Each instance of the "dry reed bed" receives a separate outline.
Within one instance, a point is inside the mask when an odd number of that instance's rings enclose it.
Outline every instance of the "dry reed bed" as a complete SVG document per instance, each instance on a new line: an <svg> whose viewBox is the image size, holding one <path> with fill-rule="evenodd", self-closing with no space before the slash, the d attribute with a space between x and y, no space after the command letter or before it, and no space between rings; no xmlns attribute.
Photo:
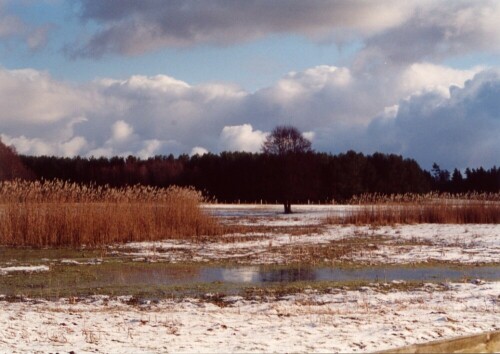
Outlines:
<svg viewBox="0 0 500 354"><path fill-rule="evenodd" d="M452 193L447 193L431 192L424 194L407 193L403 194L390 194L368 193L353 196L348 202L348 204L353 205L394 204L409 203L413 204L418 203L440 203L447 201L453 203L468 203L472 201L496 202L500 202L500 192L494 193L479 193L475 192L454 194Z"/></svg>
<svg viewBox="0 0 500 354"><path fill-rule="evenodd" d="M0 183L0 244L12 246L55 247L95 247L107 244L124 242L181 238L197 239L222 233L215 219L203 213L199 206L203 199L200 193L191 188L170 187L166 189L141 186L118 188L81 185L59 181L47 181L39 182L16 181Z"/></svg>
<svg viewBox="0 0 500 354"><path fill-rule="evenodd" d="M396 195L385 195L369 194L353 197L349 203L360 205L359 209L353 210L343 217L329 217L327 222L337 224L339 223L361 225L369 224L374 225L409 224L429 223L446 224L495 224L500 223L500 193L492 193L444 194L430 193L423 195L412 194Z"/></svg>

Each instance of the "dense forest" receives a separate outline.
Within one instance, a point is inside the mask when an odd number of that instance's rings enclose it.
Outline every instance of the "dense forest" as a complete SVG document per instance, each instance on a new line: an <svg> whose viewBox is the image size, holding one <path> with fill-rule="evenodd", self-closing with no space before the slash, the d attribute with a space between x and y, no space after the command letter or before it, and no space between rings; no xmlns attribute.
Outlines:
<svg viewBox="0 0 500 354"><path fill-rule="evenodd" d="M165 187L170 185L193 186L202 191L209 197L222 202L278 202L286 198L295 203L342 201L360 193L424 193L434 191L458 193L471 191L484 192L498 192L500 188L500 169L494 167L490 169L466 169L464 175L456 169L451 173L434 165L431 171L422 170L417 162L397 155L376 153L370 156L351 151L337 155L314 152L291 154L284 156L259 153L229 152L191 156L158 156L144 160L134 157L90 158L74 157L76 158L20 156L22 163L39 179L60 179L83 183L117 186L140 184Z"/></svg>
<svg viewBox="0 0 500 354"><path fill-rule="evenodd" d="M173 185L192 186L201 191L208 197L219 202L251 202L280 203L286 200L292 203L320 203L349 200L353 195L368 193L392 194L401 193L423 193L434 191L455 193L472 192L500 192L500 169L496 167L487 170L483 168L465 170L464 175L456 169L450 173L435 164L430 172L423 170L414 159L406 159L398 155L377 153L366 155L352 151L336 155L315 152L311 150L283 154L232 152L223 152L219 154L168 156L157 156L147 159L140 159L135 157L89 158L78 157L68 158L49 156L18 156L13 148L7 147L0 140L0 181L18 178L45 180L57 179L87 184L108 185L115 187L138 184L162 187Z"/></svg>

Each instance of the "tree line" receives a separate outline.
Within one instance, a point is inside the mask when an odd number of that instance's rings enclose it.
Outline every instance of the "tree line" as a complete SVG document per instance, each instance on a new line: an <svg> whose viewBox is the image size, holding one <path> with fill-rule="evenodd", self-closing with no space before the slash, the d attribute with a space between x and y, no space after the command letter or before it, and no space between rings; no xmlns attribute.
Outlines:
<svg viewBox="0 0 500 354"><path fill-rule="evenodd" d="M22 163L17 154L14 148L7 146L0 141L0 181L16 179L32 179L36 176Z"/></svg>
<svg viewBox="0 0 500 354"><path fill-rule="evenodd" d="M445 170L424 171L414 159L406 159L398 155L377 153L370 155L349 151L338 155L314 152L290 154L284 156L260 153L234 152L188 156L157 156L147 159L140 159L136 157L88 158L79 157L69 158L42 156L20 156L22 163L32 172L36 179L60 179L83 183L92 183L117 187L136 184L164 187L171 185L192 186L202 191L208 196L222 202L281 202L284 193L289 193L292 203L342 201L363 193L424 193L434 190L444 192L498 192L500 188L500 169L494 167L488 170L482 168L465 170L464 177L457 169L451 174Z"/></svg>
<svg viewBox="0 0 500 354"><path fill-rule="evenodd" d="M392 154L375 153L370 155L350 151L336 155L301 149L284 154L272 153L223 152L218 154L167 156L162 155L146 159L141 159L133 156L123 157L100 158L40 156L18 156L13 148L6 147L0 140L0 181L17 178L47 180L57 179L87 184L107 185L115 187L138 184L165 187L172 185L192 186L201 191L208 197L220 202L277 203L325 203L333 200L341 202L363 193L395 194L400 193L425 193L432 191L457 193L470 192L500 192L500 168L489 168L466 169L463 175L457 168L451 173L435 164L430 171L423 170L415 160Z"/></svg>
<svg viewBox="0 0 500 354"><path fill-rule="evenodd" d="M475 169L467 168L465 169L464 174L459 170L455 168L451 174L448 170L442 170L435 162L431 170L432 180L432 189L442 192L456 193L477 192L487 192L494 193L500 191L500 169L495 166L490 169L485 169L481 167Z"/></svg>

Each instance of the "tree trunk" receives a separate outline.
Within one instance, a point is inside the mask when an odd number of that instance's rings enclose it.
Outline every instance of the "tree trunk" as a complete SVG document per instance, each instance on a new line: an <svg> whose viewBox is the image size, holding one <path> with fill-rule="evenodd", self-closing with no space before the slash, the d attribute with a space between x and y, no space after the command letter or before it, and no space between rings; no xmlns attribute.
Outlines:
<svg viewBox="0 0 500 354"><path fill-rule="evenodd" d="M284 213L287 214L291 214L292 212L291 207L291 203L289 201L285 201L284 204Z"/></svg>

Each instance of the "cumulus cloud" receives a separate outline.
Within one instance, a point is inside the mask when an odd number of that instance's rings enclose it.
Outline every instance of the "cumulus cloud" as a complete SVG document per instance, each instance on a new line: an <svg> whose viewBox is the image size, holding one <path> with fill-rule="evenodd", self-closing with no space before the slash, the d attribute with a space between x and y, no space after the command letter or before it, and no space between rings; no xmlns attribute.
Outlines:
<svg viewBox="0 0 500 354"><path fill-rule="evenodd" d="M133 135L144 139L158 141L156 152L187 153L195 146L209 146L214 149L215 142L223 126L230 122L236 111L240 110L243 102L248 94L233 85L213 84L205 84L192 86L182 81L163 75L153 76L154 77L134 76L126 80L103 80L97 83L92 87L106 103L104 107L91 114L98 123L109 126L119 120L133 126ZM88 134L93 134L94 127L87 124ZM106 136L100 136L101 141L110 138ZM133 143L128 142L129 147L135 148ZM110 122L111 116L115 121ZM125 128L121 122L120 127ZM104 126L101 130L107 130Z"/></svg>
<svg viewBox="0 0 500 354"><path fill-rule="evenodd" d="M227 126L222 129L220 136L220 142L223 150L234 151L241 151L256 152L260 151L262 145L268 133L265 133L259 130L254 131L252 125L247 124L236 126Z"/></svg>
<svg viewBox="0 0 500 354"><path fill-rule="evenodd" d="M144 151L148 149L137 151L140 146L144 144L139 136L135 134L132 126L123 120L118 120L111 125L109 138L105 141L103 145L93 149L87 154L91 156L105 156L109 157L114 156L126 156L135 154L138 155L144 155Z"/></svg>
<svg viewBox="0 0 500 354"><path fill-rule="evenodd" d="M500 148L500 117L498 113L500 109L500 73L496 71L484 71L465 83L463 88L451 87L448 94L437 91L417 94L400 101L397 112L392 119L375 119L366 130L358 136L360 142L359 147L366 151L377 151L394 152L413 157L426 168L430 168L434 161L448 169L456 167L460 168L498 165Z"/></svg>
<svg viewBox="0 0 500 354"><path fill-rule="evenodd" d="M465 82L470 79L476 74L485 69L481 67L477 67L466 70L458 70L447 67L424 62L425 63L417 63L410 65L403 70L399 79L400 81L400 90L413 95L418 92L439 90L446 95L449 93L449 86L455 86L462 87Z"/></svg>
<svg viewBox="0 0 500 354"><path fill-rule="evenodd" d="M196 146L191 150L190 155L190 156L194 156L197 155L201 156L208 153L210 151L202 147Z"/></svg>
<svg viewBox="0 0 500 354"><path fill-rule="evenodd" d="M45 125L69 120L80 115L92 106L92 98L88 93L52 79L49 74L30 69L8 71L0 69L0 94L2 98L0 105L2 116L0 127L8 129L7 124L15 122L17 126L22 125L26 130L37 129L36 125Z"/></svg>
<svg viewBox="0 0 500 354"><path fill-rule="evenodd" d="M402 67L390 73L368 75L343 67L321 66L286 75L271 86L251 93L233 85L221 84L192 85L168 76L133 76L125 80L104 79L75 87L55 80L50 75L32 70L11 71L0 68L0 93L5 100L0 101L0 131L4 142L14 145L23 154L71 156L78 155L92 156L134 155L145 158L159 154L169 154L217 152L224 150L243 151L258 151L268 132L277 125L292 124L300 129L318 151L340 152L350 149L367 152L379 151L403 154L415 158L427 168L435 161L443 166L458 167L499 164L495 160L498 150L498 103L500 78L497 72L484 69L458 70L427 63L420 63Z"/></svg>
<svg viewBox="0 0 500 354"><path fill-rule="evenodd" d="M60 146L59 150L60 150L62 155L68 157L78 156L86 147L87 146L87 142L85 138L80 136L75 136L69 140L60 144Z"/></svg>
<svg viewBox="0 0 500 354"><path fill-rule="evenodd" d="M147 140L143 142L143 148L137 152L137 156L144 159L151 157L157 154L161 148L163 143L162 141L155 139L151 139L153 140Z"/></svg>
<svg viewBox="0 0 500 354"><path fill-rule="evenodd" d="M274 124L291 124L306 132L312 127L323 133L316 136L321 147L325 148L332 144L324 142L328 134L336 134L332 130L344 130L351 127L365 126L388 107L395 105L400 99L422 91L447 90L450 85L462 86L465 80L472 78L480 69L458 70L427 63L420 63L386 72L367 75L366 73L353 71L348 68L340 68L329 66L321 66L308 69L300 73L291 73L272 86L258 91L248 98L250 110L245 115L251 116L250 108L254 112L252 120L261 128L271 130Z"/></svg>
<svg viewBox="0 0 500 354"><path fill-rule="evenodd" d="M427 169L434 160L443 166L458 167L498 164L498 105L496 101L500 79L498 73L481 67L459 70L435 63L445 58L476 52L498 53L500 49L500 1L490 0L445 2L437 0L329 1L273 0L230 1L226 0L176 1L77 0L81 21L91 24L84 30L88 40L68 44L67 53L76 57L98 57L108 54L137 55L167 47L185 47L199 45L232 45L273 35L297 35L319 41L334 41L339 44L356 38L360 47L351 66L322 65L285 75L269 86L250 93L232 84L210 83L194 85L167 75L146 76L135 75L123 80L103 79L75 86L55 79L47 73L31 69L15 70L0 69L0 133L4 142L15 145L21 153L38 155L85 156L137 155L144 158L158 154L204 153L224 150L243 151L258 151L267 133L277 125L293 125L300 129L319 151L341 152L349 149L398 153L417 158ZM0 0L0 41L22 40L29 48L36 49L45 46L50 26L32 27L18 17L6 14Z"/></svg>
<svg viewBox="0 0 500 354"><path fill-rule="evenodd" d="M72 157L84 154L88 145L87 141L84 137L78 136L72 137L71 139L64 141L50 141L39 138L28 138L23 135L16 137L12 137L4 134L0 134L1 140L9 146L15 146L17 152L21 154L30 155L38 155Z"/></svg>
<svg viewBox="0 0 500 354"><path fill-rule="evenodd" d="M133 129L130 125L125 122L121 120L116 122L112 125L112 140L117 142L126 141L133 133Z"/></svg>

